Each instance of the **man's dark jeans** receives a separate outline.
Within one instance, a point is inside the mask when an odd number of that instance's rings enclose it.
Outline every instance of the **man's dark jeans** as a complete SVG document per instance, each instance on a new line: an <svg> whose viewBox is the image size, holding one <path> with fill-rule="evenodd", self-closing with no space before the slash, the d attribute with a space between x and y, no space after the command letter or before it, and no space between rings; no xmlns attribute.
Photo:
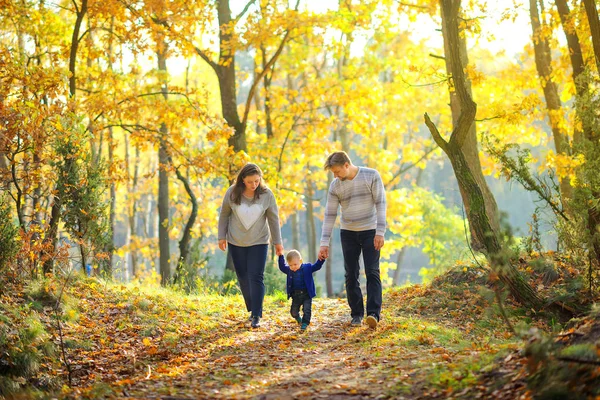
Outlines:
<svg viewBox="0 0 600 400"><path fill-rule="evenodd" d="M299 315L300 307L301 305L303 310L302 323L305 324L310 324L311 317L312 311L312 300L307 290L293 290L292 293L292 302L290 310L291 315L295 320Z"/></svg>
<svg viewBox="0 0 600 400"><path fill-rule="evenodd" d="M380 250L375 250L374 245L375 230L357 231L341 230L341 242L344 259L345 273L345 280L348 303L351 309L351 317L364 317L365 313L362 292L360 287L359 276L360 269L359 262L359 258L362 252L367 282L367 296L366 307L367 315L375 315L379 321L382 303L382 287L380 277L380 265L379 267L380 254Z"/></svg>
<svg viewBox="0 0 600 400"><path fill-rule="evenodd" d="M248 311L251 311L253 317L262 317L262 307L265 293L264 278L264 273L268 251L268 245L264 244L245 247L236 246L229 243L228 245L242 294Z"/></svg>

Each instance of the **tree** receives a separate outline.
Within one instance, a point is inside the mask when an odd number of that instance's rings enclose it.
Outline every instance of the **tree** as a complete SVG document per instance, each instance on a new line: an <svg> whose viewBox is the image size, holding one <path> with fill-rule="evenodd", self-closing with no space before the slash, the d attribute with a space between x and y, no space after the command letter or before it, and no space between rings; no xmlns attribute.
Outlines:
<svg viewBox="0 0 600 400"><path fill-rule="evenodd" d="M424 114L425 122L433 138L450 160L456 176L464 203L471 205L465 209L471 232L475 237L474 241L481 245L480 249L484 251L494 272L508 287L512 295L523 304L538 310L543 307L543 303L537 294L518 271L506 258L506 253L503 249L496 232L492 227L485 205L484 195L471 170L472 166L468 162L463 148L467 145L467 137L475 118L477 106L469 94L460 55L460 43L458 23L461 0L439 0L444 19L447 33L444 38L448 52L445 56L449 61L452 83L457 95L461 110L448 141L443 138L427 113Z"/></svg>
<svg viewBox="0 0 600 400"><path fill-rule="evenodd" d="M532 37L535 56L535 62L541 85L543 90L555 147L557 154L562 155L568 155L570 152L568 139L566 133L563 132L564 120L562 113L562 108L557 86L554 80L551 56L551 51L548 39L544 33L546 29L537 7L538 0L530 0L529 14L533 33ZM572 196L572 188L569 182L569 178L560 178L560 187L564 206L565 200ZM570 45L577 46L570 35L568 36ZM577 50L574 46L572 57L576 57ZM578 72L578 69L574 69L574 73ZM557 4L563 1L559 0Z"/></svg>
<svg viewBox="0 0 600 400"><path fill-rule="evenodd" d="M68 63L70 75L69 80L69 95L72 100L76 96L77 88L77 75L76 71L77 61L77 54L80 43L82 39L80 33L84 19L88 10L88 0L82 0L80 5L73 1L76 18L73 28L69 56L69 63ZM56 250L58 234L58 227L61 217L62 201L63 203L62 192L58 196L54 196L50 222L46 234L46 241L50 244L52 251ZM44 274L53 272L54 266L54 257L49 257L44 264L43 269ZM70 159L65 159L64 169L68 171L74 169L73 163L76 160ZM82 249L82 254L85 252Z"/></svg>

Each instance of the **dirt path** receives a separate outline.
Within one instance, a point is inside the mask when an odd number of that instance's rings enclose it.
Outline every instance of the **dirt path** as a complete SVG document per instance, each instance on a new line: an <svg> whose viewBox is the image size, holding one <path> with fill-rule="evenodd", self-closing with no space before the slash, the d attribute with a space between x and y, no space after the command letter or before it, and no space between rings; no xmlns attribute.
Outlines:
<svg viewBox="0 0 600 400"><path fill-rule="evenodd" d="M440 293L416 289L408 295L404 291L385 295L382 319L376 330L349 326L349 310L345 300L317 298L313 304L313 320L307 332L302 332L289 314L289 301L266 298L264 317L258 330L251 329L239 297L176 298L160 295L149 295L127 288L113 288L109 293L97 287L87 287L78 300L82 314L76 323L65 325L65 336L74 343L67 351L73 370L72 397L84 398L227 399L298 399L447 398L449 394L474 381L480 359L495 356L504 332L477 312L458 311L466 304L463 297L441 299ZM475 300L469 306L478 309ZM431 304L435 304L436 310L431 312ZM420 312L428 304L426 313Z"/></svg>
<svg viewBox="0 0 600 400"><path fill-rule="evenodd" d="M288 314L286 306L277 307L268 317L263 319L261 328L256 330L249 329L249 323L228 321L221 325L225 334L212 343L196 343L197 348L187 354L190 363L175 373L169 370L168 362L154 366L155 373L150 367L148 379L140 380L124 390L123 394L133 397L146 397L151 392L162 398L253 398L260 399L305 398L349 399L402 397L401 392L409 393L414 373L412 368L413 360L418 360L421 356L402 349L401 344L387 344L381 348L375 346L375 338L379 342L395 328L389 322L383 321L375 332L365 325L357 328L350 326L346 302L339 300L326 300L318 299L313 308L314 321L307 332L301 332Z"/></svg>

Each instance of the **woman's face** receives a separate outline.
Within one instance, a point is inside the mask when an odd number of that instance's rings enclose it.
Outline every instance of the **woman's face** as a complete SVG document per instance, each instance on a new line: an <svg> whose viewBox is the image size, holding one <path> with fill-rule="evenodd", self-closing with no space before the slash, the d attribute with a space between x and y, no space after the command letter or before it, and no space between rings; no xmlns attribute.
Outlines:
<svg viewBox="0 0 600 400"><path fill-rule="evenodd" d="M260 175L256 174L254 175L250 175L243 178L243 180L246 190L254 192L259 185L260 185L261 179Z"/></svg>

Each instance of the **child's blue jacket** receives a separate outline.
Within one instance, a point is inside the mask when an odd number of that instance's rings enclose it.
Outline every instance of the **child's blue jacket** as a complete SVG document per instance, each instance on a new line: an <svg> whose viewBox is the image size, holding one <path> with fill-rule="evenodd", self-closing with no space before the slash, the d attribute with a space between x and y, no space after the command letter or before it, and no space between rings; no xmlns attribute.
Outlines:
<svg viewBox="0 0 600 400"><path fill-rule="evenodd" d="M313 264L307 263L301 265L303 273L304 281L308 291L310 298L316 297L316 290L314 281L313 276L313 272L318 271L324 264L325 260L319 260ZM283 255L279 255L279 269L287 275L287 286L286 284L288 299L291 297L292 287L292 276L291 271L289 267L286 263Z"/></svg>

